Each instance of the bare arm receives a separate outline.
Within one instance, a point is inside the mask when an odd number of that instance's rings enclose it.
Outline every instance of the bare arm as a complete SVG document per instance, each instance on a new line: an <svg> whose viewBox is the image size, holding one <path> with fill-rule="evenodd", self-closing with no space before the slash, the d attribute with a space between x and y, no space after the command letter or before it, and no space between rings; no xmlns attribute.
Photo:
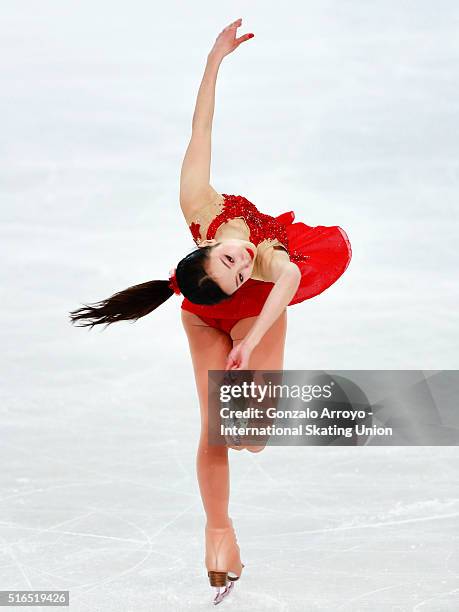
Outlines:
<svg viewBox="0 0 459 612"><path fill-rule="evenodd" d="M207 59L203 77L199 88L194 112L192 122L192 133L194 134L202 132L206 134L211 132L212 126L215 103L215 90L218 71L223 58L214 52L210 52Z"/></svg>
<svg viewBox="0 0 459 612"><path fill-rule="evenodd" d="M258 316L254 324L242 342L251 350L258 344L264 335L281 314L293 298L298 288L301 278L301 273L296 263L288 262L280 266L275 283L266 300L262 310Z"/></svg>
<svg viewBox="0 0 459 612"><path fill-rule="evenodd" d="M180 204L184 213L189 215L194 206L210 201L211 197L216 195L210 185L211 141L211 135L215 101L215 90L217 77L222 58L209 54L198 94L192 122L192 134L182 165L180 179Z"/></svg>
<svg viewBox="0 0 459 612"><path fill-rule="evenodd" d="M211 142L211 134L215 103L215 93L217 76L220 65L224 57L233 51L244 41L252 38L254 34L246 34L236 39L236 31L243 21L238 19L221 31L208 55L204 74L199 89L192 122L192 134L182 165L180 179L180 205L185 216L191 216L193 209L210 201L218 195L210 184Z"/></svg>
<svg viewBox="0 0 459 612"><path fill-rule="evenodd" d="M288 254L284 251L273 250L266 275L266 279L275 283L270 292L261 311L252 327L243 340L230 351L225 369L247 369L252 351L290 302L295 294L301 281L301 272L297 265L290 261Z"/></svg>

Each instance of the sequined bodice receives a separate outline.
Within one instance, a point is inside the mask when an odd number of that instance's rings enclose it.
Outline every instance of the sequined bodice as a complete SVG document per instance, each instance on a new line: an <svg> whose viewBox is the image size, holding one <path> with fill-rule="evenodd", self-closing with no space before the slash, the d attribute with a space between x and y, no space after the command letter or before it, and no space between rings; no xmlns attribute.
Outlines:
<svg viewBox="0 0 459 612"><path fill-rule="evenodd" d="M267 241L284 246L288 252L288 238L285 226L271 216L260 212L253 203L243 196L237 195L222 194L224 201L212 204L201 209L195 219L189 225L195 243L199 245L204 239L213 239L219 227L224 223L232 219L241 218L245 221L250 233L249 240L257 246L262 242Z"/></svg>
<svg viewBox="0 0 459 612"><path fill-rule="evenodd" d="M352 253L349 239L343 229L338 226L311 226L299 221L295 223L295 214L293 210L286 211L274 217L259 211L245 196L222 194L210 189L209 199L214 199L187 214L181 207L196 245L202 246L203 241L215 239L225 244L225 237L236 236L243 241L249 240L256 251L250 278L227 299L218 304L208 305L196 304L184 297L182 309L195 313L211 326L227 331L226 319L235 321L249 317L256 317L262 312L271 292L274 278L279 278L274 272L288 260L282 250L287 251L288 259L300 268L301 278L297 290L288 305L292 305L319 295L334 283L343 273L349 264Z"/></svg>

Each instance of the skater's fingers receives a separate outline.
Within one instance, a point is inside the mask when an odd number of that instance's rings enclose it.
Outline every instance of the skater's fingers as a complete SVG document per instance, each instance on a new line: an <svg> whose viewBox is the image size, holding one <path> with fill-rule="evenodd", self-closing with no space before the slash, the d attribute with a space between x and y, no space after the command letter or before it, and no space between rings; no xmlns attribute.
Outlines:
<svg viewBox="0 0 459 612"><path fill-rule="evenodd" d="M244 35L243 35L240 37L235 39L235 44L238 45L245 41L250 39L254 37L254 34L252 33L248 33Z"/></svg>
<svg viewBox="0 0 459 612"><path fill-rule="evenodd" d="M242 18L239 18L224 28L222 31L226 31L233 27L239 27L242 23Z"/></svg>

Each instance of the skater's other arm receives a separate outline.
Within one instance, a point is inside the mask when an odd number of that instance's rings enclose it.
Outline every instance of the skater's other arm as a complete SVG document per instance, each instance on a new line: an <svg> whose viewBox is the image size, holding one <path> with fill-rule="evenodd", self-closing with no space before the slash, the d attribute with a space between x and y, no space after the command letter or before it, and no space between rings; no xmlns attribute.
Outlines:
<svg viewBox="0 0 459 612"><path fill-rule="evenodd" d="M301 272L297 265L291 262L287 253L273 250L273 255L269 260L270 279L274 284L263 307L254 324L242 341L233 347L227 358L225 369L238 369L243 370L248 368L251 353L255 347L291 301L297 290L301 279ZM269 275L264 274L265 278Z"/></svg>
<svg viewBox="0 0 459 612"><path fill-rule="evenodd" d="M215 102L215 90L218 71L223 58L234 50L245 40L251 38L254 34L246 34L236 39L235 35L237 29L243 20L239 19L223 29L218 36L208 56L204 73L199 89L192 121L192 134L182 165L180 179L180 205L185 216L192 216L194 209L214 200L219 194L210 184L211 144L211 136Z"/></svg>
<svg viewBox="0 0 459 612"><path fill-rule="evenodd" d="M253 350L268 330L281 314L288 305L294 296L297 290L301 280L301 272L298 266L289 260L288 254L284 251L273 251L273 255L269 267L270 274L268 280L274 284L263 307L254 324L245 337L242 342L248 347Z"/></svg>

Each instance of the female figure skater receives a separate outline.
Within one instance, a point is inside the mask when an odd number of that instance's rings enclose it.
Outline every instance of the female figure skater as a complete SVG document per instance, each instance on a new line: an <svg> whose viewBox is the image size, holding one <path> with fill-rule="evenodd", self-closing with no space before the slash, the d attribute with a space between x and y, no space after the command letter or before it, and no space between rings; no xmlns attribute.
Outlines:
<svg viewBox="0 0 459 612"><path fill-rule="evenodd" d="M286 307L316 296L333 284L344 272L351 260L351 247L346 234L340 227L310 226L294 220L293 210L274 217L262 213L244 196L218 193L210 184L211 136L217 74L223 58L255 35L251 33L235 37L243 19L238 19L220 32L208 56L193 116L191 138L182 164L180 182L180 206L197 247L180 261L167 280L154 280L131 287L93 305L86 305L71 313L71 321L81 326L107 325L120 320L136 320L152 311L175 293L185 296L181 304L181 320L188 339L200 405L201 433L197 454L197 476L207 521L205 531L205 562L211 586L217 589L213 603L219 603L230 591L243 569L235 533L228 511L229 495L228 447L208 445L208 370L248 369L255 370L282 370L287 319ZM263 446L236 447L258 452Z"/></svg>

